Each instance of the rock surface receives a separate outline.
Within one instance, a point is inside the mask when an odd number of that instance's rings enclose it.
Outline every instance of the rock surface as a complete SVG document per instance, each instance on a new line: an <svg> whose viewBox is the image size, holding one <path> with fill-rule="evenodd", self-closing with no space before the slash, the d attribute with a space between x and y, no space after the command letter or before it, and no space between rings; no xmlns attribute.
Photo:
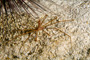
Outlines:
<svg viewBox="0 0 90 60"><path fill-rule="evenodd" d="M52 0L56 3L50 2L49 1L51 0L42 0L41 3L43 3L47 7L54 12L54 14L50 15L45 19L44 24L53 19L56 16L52 16L55 14L59 18L52 22L50 23L53 24L55 22L66 20L69 20L74 19L74 21L62 22L54 24L55 25L48 26L49 28L53 27L54 28L58 28L62 31L65 32L63 33L59 31L60 30L50 29L45 29L46 32L50 34L50 36L49 36L45 33L43 31L39 31L37 41L35 41L36 34L33 33L35 32L32 32L29 34L27 34L20 36L16 38L13 38L16 36L22 34L22 32L17 30L20 29L22 30L27 29L33 29L37 27L38 25L38 19L34 19L30 17L30 15L25 14L21 14L21 16L14 14L15 18L15 22L12 18L11 20L11 16L12 15L8 16L9 20L8 19L9 25L7 25L7 20L4 20L4 18L0 17L1 21L0 19L0 60L90 60L90 31L89 33L90 29L89 27L90 23L90 17L89 19L90 13L90 1L88 0L69 0L63 0L57 1L59 0ZM43 19L44 15L45 14L41 15L41 22ZM23 43L28 37L29 36L30 36L29 39L25 42L27 43ZM32 36L29 35L32 34L34 35ZM34 28L30 27L33 26L34 26ZM70 38L71 36L71 40L70 42ZM63 34L65 33L66 33L67 34ZM23 33L25 33L24 31ZM23 46L21 45L23 44ZM6 32L3 32L4 31Z"/></svg>

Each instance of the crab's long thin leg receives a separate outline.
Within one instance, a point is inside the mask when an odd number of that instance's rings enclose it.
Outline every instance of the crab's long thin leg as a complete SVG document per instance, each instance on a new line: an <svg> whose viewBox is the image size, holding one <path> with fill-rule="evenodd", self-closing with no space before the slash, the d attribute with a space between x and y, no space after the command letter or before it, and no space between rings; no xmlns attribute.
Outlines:
<svg viewBox="0 0 90 60"><path fill-rule="evenodd" d="M28 37L25 41L24 40L21 47L20 48L21 51L22 46L28 41L31 36L33 36L33 34L29 34L31 35L29 36Z"/></svg>
<svg viewBox="0 0 90 60"><path fill-rule="evenodd" d="M24 41L23 40L23 44L24 44L29 40L30 36Z"/></svg>
<svg viewBox="0 0 90 60"><path fill-rule="evenodd" d="M20 34L14 37L15 40L17 37L18 37L29 33L30 32L26 33Z"/></svg>
<svg viewBox="0 0 90 60"><path fill-rule="evenodd" d="M43 27L47 26L49 24L53 21L57 19L57 17L55 17L55 18L43 25L41 26Z"/></svg>
<svg viewBox="0 0 90 60"><path fill-rule="evenodd" d="M69 35L58 28L46 28L49 29L54 29L59 31L63 33L69 37L70 38L71 48L72 50L72 43L71 36L69 36Z"/></svg>
<svg viewBox="0 0 90 60"><path fill-rule="evenodd" d="M24 41L23 42L21 46L19 51L20 51L22 47L26 42L27 41L29 40L30 36L28 36L28 38Z"/></svg>
<svg viewBox="0 0 90 60"><path fill-rule="evenodd" d="M28 32L33 31L34 31L34 29L25 29L21 30L18 31L30 31Z"/></svg>
<svg viewBox="0 0 90 60"><path fill-rule="evenodd" d="M20 36L31 33L33 31L30 31L22 34L20 34L16 36L15 36L14 40L15 39Z"/></svg>
<svg viewBox="0 0 90 60"><path fill-rule="evenodd" d="M69 21L75 21L73 19L71 20L64 20L60 21L50 24L48 24L49 22L42 27L46 27L57 23ZM52 22L52 21L51 20L51 22Z"/></svg>
<svg viewBox="0 0 90 60"><path fill-rule="evenodd" d="M49 37L50 35L50 34L43 30L43 32L47 34Z"/></svg>
<svg viewBox="0 0 90 60"><path fill-rule="evenodd" d="M41 26L45 20L46 19L48 15L45 15L42 22L41 21Z"/></svg>
<svg viewBox="0 0 90 60"><path fill-rule="evenodd" d="M23 31L24 32L24 31L29 31L29 32L34 31L34 29L23 29L23 30L19 29L18 30L15 30L15 31ZM13 30L14 31L14 30Z"/></svg>

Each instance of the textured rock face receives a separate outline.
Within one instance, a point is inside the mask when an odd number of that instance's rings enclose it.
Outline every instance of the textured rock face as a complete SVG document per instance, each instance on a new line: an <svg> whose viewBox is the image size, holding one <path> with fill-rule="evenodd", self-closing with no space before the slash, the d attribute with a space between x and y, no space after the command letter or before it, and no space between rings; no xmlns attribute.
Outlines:
<svg viewBox="0 0 90 60"><path fill-rule="evenodd" d="M76 0L64 0L57 1L59 0L52 0L55 2L51 2L50 0L43 0L39 2L42 3L51 10L52 10L53 13L51 14L47 12L50 15L45 19L44 24L52 20L54 16L52 15L56 14L58 18L58 19L53 22L49 23L51 24L55 22L63 20L67 20L74 19L74 21L62 22L49 26L47 27L57 28L61 29L60 30L65 32L66 34L63 33L58 30L50 29L46 30L48 29L44 30L51 35L49 36L45 33L41 31L39 31L37 41L35 41L36 34L35 34L32 32L29 34L24 35L20 36L16 38L13 38L17 35L22 34L27 32L23 31L25 32L18 31L18 29L24 30L25 29L34 29L38 24L38 19L34 19L29 15L24 13L24 14L22 13L19 15L15 13L14 12L15 22L11 17L11 15L8 16L9 20L8 21L9 25L7 25L7 21L4 17L0 17L0 60L17 60L15 59L22 60L75 60L79 59L84 60L90 60L90 41L89 33L90 29L89 27L90 23L90 17L89 19L90 13L90 1ZM41 22L43 20L44 14L40 14L41 18ZM23 41L25 41L28 37L29 35L30 37L29 38L24 44ZM31 33L34 36L30 36ZM71 36L71 40L70 42L70 38ZM23 47L22 45L23 43ZM31 27L32 26L34 27ZM69 35L66 35L67 34Z"/></svg>

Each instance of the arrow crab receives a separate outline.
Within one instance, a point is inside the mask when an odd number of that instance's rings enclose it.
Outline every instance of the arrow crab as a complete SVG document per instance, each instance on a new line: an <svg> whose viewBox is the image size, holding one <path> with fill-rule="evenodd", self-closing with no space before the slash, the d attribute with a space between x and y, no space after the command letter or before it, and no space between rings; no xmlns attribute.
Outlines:
<svg viewBox="0 0 90 60"><path fill-rule="evenodd" d="M38 41L38 38L39 36L38 36L39 34L38 33L39 33L39 31L42 31L42 33L44 33L47 34L47 36L50 36L50 34L46 30L48 30L48 29L53 29L53 30L56 30L60 32L63 33L66 35L70 38L70 42L71 42L71 37L69 35L58 28L55 27L54 28L51 27L48 27L48 26L54 25L54 24L60 23L60 22L68 22L68 21L74 21L73 19L72 20L62 20L57 22L53 22L54 21L57 20L57 16L55 16L54 18L49 21L48 22L44 23L48 15L45 15L43 18L40 19L39 18L37 23L39 24L36 27L34 27L34 29L20 29L16 31L21 31L21 32L24 32L21 34L15 36L15 39L20 36L26 35L29 34L29 36L26 38L26 40L23 41L23 45L22 46L29 40L30 37L34 36L35 39L35 41ZM31 27L33 27L32 25ZM42 19L42 21L41 20ZM53 22L53 23L52 22ZM34 35L35 35L35 36Z"/></svg>

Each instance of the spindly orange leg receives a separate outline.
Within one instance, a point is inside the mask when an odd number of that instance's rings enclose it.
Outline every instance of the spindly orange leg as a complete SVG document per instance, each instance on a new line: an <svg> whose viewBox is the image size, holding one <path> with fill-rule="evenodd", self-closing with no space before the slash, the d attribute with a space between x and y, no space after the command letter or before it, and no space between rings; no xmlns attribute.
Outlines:
<svg viewBox="0 0 90 60"><path fill-rule="evenodd" d="M63 33L69 37L70 38L71 48L72 50L72 43L71 36L64 32L58 28L46 28L49 29L53 29L58 30L58 31Z"/></svg>
<svg viewBox="0 0 90 60"><path fill-rule="evenodd" d="M31 33L29 37L28 35L28 39L27 37L25 41L24 40L21 46L19 52L24 45L29 39L32 35Z"/></svg>
<svg viewBox="0 0 90 60"><path fill-rule="evenodd" d="M64 32L57 28L48 28L46 27L57 23L70 21L75 21L73 19L71 20L65 20L59 21L51 24L49 23L57 19L57 17L55 17L55 18L43 25L41 23L42 26L40 27L43 27L45 29L54 29L58 30L63 33L69 37L70 37L71 47L72 50L72 43L71 36L70 36ZM46 31L42 30L48 35L49 35ZM43 20L43 22L44 22L44 21Z"/></svg>

